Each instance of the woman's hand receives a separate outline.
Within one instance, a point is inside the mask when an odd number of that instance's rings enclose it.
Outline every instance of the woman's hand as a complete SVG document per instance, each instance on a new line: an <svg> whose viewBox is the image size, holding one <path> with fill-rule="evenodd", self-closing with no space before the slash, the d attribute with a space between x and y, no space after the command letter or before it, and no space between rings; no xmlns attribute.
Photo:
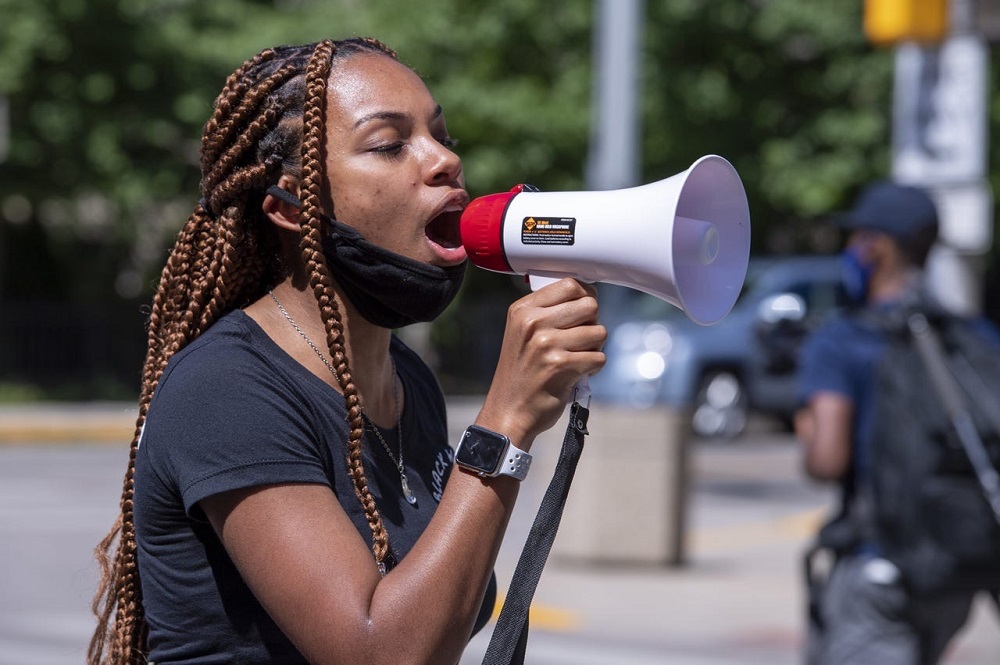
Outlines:
<svg viewBox="0 0 1000 665"><path fill-rule="evenodd" d="M593 374L603 367L606 359L601 349L607 337L606 328L598 322L598 304L594 287L566 277L517 300L509 309L498 365L477 424L507 435L518 446L526 449L537 435L553 426L562 414L576 384L582 378Z"/></svg>

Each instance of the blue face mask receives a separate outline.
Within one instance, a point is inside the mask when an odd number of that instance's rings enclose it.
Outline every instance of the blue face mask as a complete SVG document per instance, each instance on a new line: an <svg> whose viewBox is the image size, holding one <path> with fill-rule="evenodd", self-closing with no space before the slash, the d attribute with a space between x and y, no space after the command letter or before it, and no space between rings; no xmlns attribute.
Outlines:
<svg viewBox="0 0 1000 665"><path fill-rule="evenodd" d="M860 249L856 246L849 246L841 253L842 279L845 295L852 304L859 304L864 303L867 297L868 289L872 274L872 266L865 264L861 257Z"/></svg>

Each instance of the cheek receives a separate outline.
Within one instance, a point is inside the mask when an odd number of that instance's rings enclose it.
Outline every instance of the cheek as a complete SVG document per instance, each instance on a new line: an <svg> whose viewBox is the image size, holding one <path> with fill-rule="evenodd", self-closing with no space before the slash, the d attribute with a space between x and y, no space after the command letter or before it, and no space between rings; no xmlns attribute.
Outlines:
<svg viewBox="0 0 1000 665"><path fill-rule="evenodd" d="M413 224L413 220L420 218L420 211L416 207L420 183L419 179L397 173L391 175L364 173L341 168L332 174L330 188L334 198L334 209L338 220L355 228L370 241L382 247L402 253L422 231L422 226Z"/></svg>
<svg viewBox="0 0 1000 665"><path fill-rule="evenodd" d="M344 217L340 220L354 227L370 241L384 248L400 252L410 239L408 220L412 218L413 212L406 206L414 200L409 193L393 187L380 186L372 189L363 199L355 199L350 207L344 206Z"/></svg>
<svg viewBox="0 0 1000 665"><path fill-rule="evenodd" d="M398 219L407 213L408 207L413 201L412 194L408 191L399 187L379 186L373 190L371 200L367 202L366 207L372 217L384 220Z"/></svg>

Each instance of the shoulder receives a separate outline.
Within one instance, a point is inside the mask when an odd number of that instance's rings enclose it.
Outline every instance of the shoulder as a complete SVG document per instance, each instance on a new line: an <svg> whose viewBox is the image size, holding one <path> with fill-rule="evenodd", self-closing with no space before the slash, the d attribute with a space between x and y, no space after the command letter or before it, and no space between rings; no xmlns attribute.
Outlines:
<svg viewBox="0 0 1000 665"><path fill-rule="evenodd" d="M277 395L285 395L290 399L307 401L324 384L292 359L248 316L241 311L235 311L222 318L203 334L171 358L159 382L153 400L161 409L164 402L169 402L181 397L182 402L195 405L200 411L226 399L250 406L255 399L273 399Z"/></svg>
<svg viewBox="0 0 1000 665"><path fill-rule="evenodd" d="M828 321L809 336L802 350L798 372L799 395L804 399L820 392L835 392L856 401L859 397L859 386L871 372L884 350L884 337L877 329L866 322L864 310L849 310L834 314Z"/></svg>
<svg viewBox="0 0 1000 665"><path fill-rule="evenodd" d="M199 337L172 356L161 379L160 384L209 380L213 377L249 371L261 364L267 364L268 349L266 344L268 340L261 330L259 337L256 333L260 329L244 313L237 311L226 315Z"/></svg>
<svg viewBox="0 0 1000 665"><path fill-rule="evenodd" d="M843 310L835 313L809 336L806 341L803 353L807 356L814 354L828 355L832 353L841 354L849 354L859 341L873 339L878 337L877 333L869 326L865 324L861 312L857 310Z"/></svg>
<svg viewBox="0 0 1000 665"><path fill-rule="evenodd" d="M144 460L164 478L171 478L190 504L211 493L260 483L272 477L278 481L321 481L325 458L323 446L327 438L341 435L344 426L332 412L343 402L331 398L334 391L293 362L242 312L228 315L171 359L150 404L140 448Z"/></svg>
<svg viewBox="0 0 1000 665"><path fill-rule="evenodd" d="M201 336L171 358L153 396L151 410L163 415L181 415L190 419L201 413L208 421L219 412L227 414L225 419L231 426L239 421L239 414L244 413L252 419L255 411L266 407L279 408L288 403L309 404L319 389L327 386L307 372L283 351L243 312L238 311L226 315Z"/></svg>

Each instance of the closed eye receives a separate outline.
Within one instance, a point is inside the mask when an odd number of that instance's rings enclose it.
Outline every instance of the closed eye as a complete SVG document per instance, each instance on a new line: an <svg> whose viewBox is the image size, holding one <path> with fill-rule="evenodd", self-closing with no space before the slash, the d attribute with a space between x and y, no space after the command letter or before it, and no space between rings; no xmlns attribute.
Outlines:
<svg viewBox="0 0 1000 665"><path fill-rule="evenodd" d="M406 143L402 141L398 141L389 144L373 147L370 151L378 155L387 159L395 159L399 158ZM455 148L459 143L458 139L450 137L445 137L437 140L441 145L449 149Z"/></svg>
<svg viewBox="0 0 1000 665"><path fill-rule="evenodd" d="M402 141L375 147L370 150L372 152L387 159L395 159L400 156L404 145Z"/></svg>

